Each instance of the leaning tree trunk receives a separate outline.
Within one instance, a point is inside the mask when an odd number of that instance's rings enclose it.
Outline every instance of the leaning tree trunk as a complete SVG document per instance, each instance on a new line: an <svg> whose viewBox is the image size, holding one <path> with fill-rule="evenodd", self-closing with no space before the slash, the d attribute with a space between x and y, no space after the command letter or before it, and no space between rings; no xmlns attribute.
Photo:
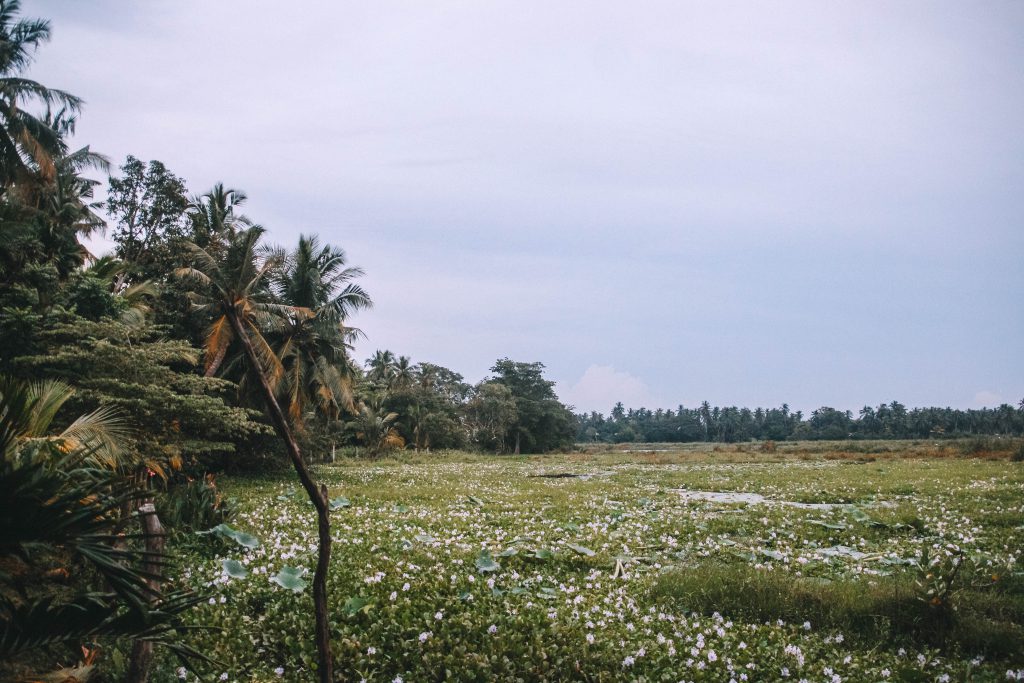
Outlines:
<svg viewBox="0 0 1024 683"><path fill-rule="evenodd" d="M259 382L267 409L278 435L285 443L286 449L300 481L316 510L318 522L318 559L313 581L313 597L315 613L315 635L319 660L318 675L320 683L333 683L333 666L327 610L326 580L330 561L331 539L329 524L328 492L325 485L317 487L301 454L284 414L262 369L250 340L237 315L233 311L227 315Z"/></svg>

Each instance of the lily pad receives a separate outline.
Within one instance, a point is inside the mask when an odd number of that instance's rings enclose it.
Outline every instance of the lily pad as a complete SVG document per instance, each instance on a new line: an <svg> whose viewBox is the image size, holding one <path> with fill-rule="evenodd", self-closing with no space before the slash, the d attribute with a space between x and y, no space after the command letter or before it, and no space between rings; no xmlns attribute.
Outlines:
<svg viewBox="0 0 1024 683"><path fill-rule="evenodd" d="M354 596L347 599L342 608L343 612L348 616L353 616L361 611L368 612L371 606L372 606L369 600L361 596Z"/></svg>
<svg viewBox="0 0 1024 683"><path fill-rule="evenodd" d="M566 547L567 547L581 555L588 557L594 556L597 553L593 550L584 546L571 543L566 543Z"/></svg>
<svg viewBox="0 0 1024 683"><path fill-rule="evenodd" d="M236 579L245 579L248 575L248 569L240 562L233 559L224 559L222 562L224 572L229 576Z"/></svg>
<svg viewBox="0 0 1024 683"><path fill-rule="evenodd" d="M500 569L500 565L494 558L489 551L483 550L478 555L475 562L477 569L482 572L493 572Z"/></svg>
<svg viewBox="0 0 1024 683"><path fill-rule="evenodd" d="M206 531L196 533L200 535L211 534L215 534L234 541L244 547L252 549L258 547L260 543L259 539L252 535L242 531L233 528L226 524L222 523Z"/></svg>
<svg viewBox="0 0 1024 683"><path fill-rule="evenodd" d="M301 567L289 567L285 566L277 574L270 578L272 582L277 584L283 588L297 592L301 591L306 587L306 582L302 577L306 570Z"/></svg>
<svg viewBox="0 0 1024 683"><path fill-rule="evenodd" d="M835 530L843 530L848 529L846 525L839 523L831 523L823 520L809 519L806 523L817 525L828 529Z"/></svg>

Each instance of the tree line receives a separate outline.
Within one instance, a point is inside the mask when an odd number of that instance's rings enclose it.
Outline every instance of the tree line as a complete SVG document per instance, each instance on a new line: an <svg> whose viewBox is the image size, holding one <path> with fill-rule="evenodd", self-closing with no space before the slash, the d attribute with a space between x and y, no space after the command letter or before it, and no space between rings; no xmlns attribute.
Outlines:
<svg viewBox="0 0 1024 683"><path fill-rule="evenodd" d="M897 401L875 407L865 405L857 414L822 406L806 417L802 411L791 411L787 403L778 408L744 408L711 406L707 401L695 408L680 406L676 409L626 409L618 402L607 417L597 412L576 414L578 428L576 437L579 442L737 442L753 440L817 440L953 438L979 436L1024 436L1024 399L1017 408L1005 403L997 407L965 410L949 408L908 408Z"/></svg>

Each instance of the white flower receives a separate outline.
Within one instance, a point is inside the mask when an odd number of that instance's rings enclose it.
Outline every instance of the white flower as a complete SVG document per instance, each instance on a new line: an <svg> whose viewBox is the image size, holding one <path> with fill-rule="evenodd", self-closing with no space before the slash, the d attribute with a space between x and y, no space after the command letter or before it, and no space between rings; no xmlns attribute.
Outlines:
<svg viewBox="0 0 1024 683"><path fill-rule="evenodd" d="M630 656L626 656L622 663L622 667L625 668L631 667L635 662L634 657Z"/></svg>
<svg viewBox="0 0 1024 683"><path fill-rule="evenodd" d="M494 623L488 627L487 631L489 634L493 634L497 632L497 627Z"/></svg>
<svg viewBox="0 0 1024 683"><path fill-rule="evenodd" d="M187 675L187 671L185 667L182 666L177 668L176 673L179 679L185 679Z"/></svg>
<svg viewBox="0 0 1024 683"><path fill-rule="evenodd" d="M274 673L279 677L283 676L284 672L284 668L279 666L280 667L278 667L274 669Z"/></svg>
<svg viewBox="0 0 1024 683"><path fill-rule="evenodd" d="M593 633L587 633L586 638L588 644L593 644L595 640Z"/></svg>
<svg viewBox="0 0 1024 683"><path fill-rule="evenodd" d="M434 616L435 620L439 621L443 619L443 612L441 611L437 611Z"/></svg>
<svg viewBox="0 0 1024 683"><path fill-rule="evenodd" d="M225 672L224 672L219 676L219 680L224 681L226 681L228 678L228 674Z"/></svg>
<svg viewBox="0 0 1024 683"><path fill-rule="evenodd" d="M403 683L403 679L400 675L396 675L392 682L393 683Z"/></svg>
<svg viewBox="0 0 1024 683"><path fill-rule="evenodd" d="M889 678L891 674L891 671L887 668L884 669L880 671L880 675L884 678Z"/></svg>
<svg viewBox="0 0 1024 683"><path fill-rule="evenodd" d="M422 643L426 642L428 638L432 635L432 631L424 631L426 632L421 632L419 635L419 641Z"/></svg>
<svg viewBox="0 0 1024 683"><path fill-rule="evenodd" d="M718 657L714 650L709 650L707 653L707 658L709 662L713 662L717 661Z"/></svg>
<svg viewBox="0 0 1024 683"><path fill-rule="evenodd" d="M811 628L811 624L808 620L803 623L803 629L806 630L810 630Z"/></svg>
<svg viewBox="0 0 1024 683"><path fill-rule="evenodd" d="M367 649L367 655L372 655L376 654L377 650L374 646L369 646Z"/></svg>
<svg viewBox="0 0 1024 683"><path fill-rule="evenodd" d="M406 582L402 587L402 592L410 590L410 583Z"/></svg>
<svg viewBox="0 0 1024 683"><path fill-rule="evenodd" d="M390 601L395 601L397 598L397 592L393 591L390 595L389 597Z"/></svg>

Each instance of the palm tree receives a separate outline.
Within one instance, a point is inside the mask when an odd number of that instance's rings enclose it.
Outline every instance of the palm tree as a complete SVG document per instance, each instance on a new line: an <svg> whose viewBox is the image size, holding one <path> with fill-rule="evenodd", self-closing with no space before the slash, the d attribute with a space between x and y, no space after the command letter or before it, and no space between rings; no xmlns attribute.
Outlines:
<svg viewBox="0 0 1024 683"><path fill-rule="evenodd" d="M349 356L350 342L360 333L357 329L346 326L347 317L357 310L370 307L372 303L368 294L350 280L363 274L360 268L346 267L345 251L327 245L321 246L317 236L300 236L298 245L272 277L272 289L280 301L290 307L282 330L277 336L276 350L283 369L282 393L287 402L289 415L294 425L301 428L309 406L328 418L337 419L342 409L354 411L352 388L357 372Z"/></svg>
<svg viewBox="0 0 1024 683"><path fill-rule="evenodd" d="M15 668L27 661L38 664L41 652L64 658L55 648L105 636L160 643L181 656L200 656L181 642L181 615L201 599L190 593L160 593L148 579L153 578L147 566L164 560L110 539L125 539L126 525L135 519L119 514L123 506L145 494L115 470L121 454L122 427L110 412L81 416L59 435L48 433L55 412L71 397L72 389L59 382L28 384L0 376L0 491L0 561L5 569L0 575L0 678L39 679ZM107 588L100 592L92 577L101 576ZM70 679L66 671L55 680Z"/></svg>
<svg viewBox="0 0 1024 683"><path fill-rule="evenodd" d="M415 372L410 358L406 356L400 356L393 366L389 384L389 389L396 390L404 390L411 386L415 380Z"/></svg>
<svg viewBox="0 0 1024 683"><path fill-rule="evenodd" d="M251 373L257 381L271 420L284 445L299 479L316 510L318 522L318 559L313 581L313 596L315 612L315 630L319 661L318 673L321 683L333 683L333 670L327 609L326 579L330 561L331 538L327 487L322 484L318 487L304 461L288 420L278 401L275 386L280 376L280 363L261 332L261 322L267 323L272 314L287 318L291 311L290 307L269 303L268 275L277 266L281 255L276 252L264 252L265 258L260 257L259 243L264 231L260 226L253 226L231 235L220 260L193 243L189 245L193 266L177 270L178 275L199 283L209 294L196 294L198 306L213 314L206 348L221 358L231 340L237 340L241 345Z"/></svg>
<svg viewBox="0 0 1024 683"><path fill-rule="evenodd" d="M235 328L236 322L250 332L249 343L253 346L258 369L276 386L281 374L280 363L263 336L262 328L271 322L275 315L279 318L285 314L284 307L273 304L268 281L269 272L278 265L281 255L273 253L260 260L257 255L260 241L265 231L261 226L251 226L233 236L219 259L193 243L189 245L193 266L176 270L178 275L201 285L205 291L192 293L193 301L199 311L210 315L213 319L206 330L205 351L205 375L210 378L217 373L233 341L244 342Z"/></svg>
<svg viewBox="0 0 1024 683"><path fill-rule="evenodd" d="M50 36L50 22L37 19L16 19L20 6L20 0L0 0L0 189L5 191L16 182L38 175L47 180L52 180L56 172L54 159L62 155L66 148L59 131L43 119L27 112L22 108L29 103L42 103L48 107L57 106L73 113L80 109L82 100L66 92L48 88L21 75L31 62L33 54Z"/></svg>
<svg viewBox="0 0 1024 683"><path fill-rule="evenodd" d="M217 245L223 245L240 230L244 230L252 225L251 221L236 211L247 201L247 195L240 190L227 188L221 183L217 183L210 191L200 196L194 196L190 201L187 211L192 224L193 242L202 248L211 251L216 251Z"/></svg>
<svg viewBox="0 0 1024 683"><path fill-rule="evenodd" d="M394 368L396 361L394 354L389 350L377 350L372 358L365 363L368 370L367 377L370 381L383 386L387 386L394 372Z"/></svg>
<svg viewBox="0 0 1024 683"><path fill-rule="evenodd" d="M383 451L404 446L404 441L397 431L397 422L398 414L394 412L386 412L383 407L381 397L378 396L360 404L354 419L348 426L354 431L356 436L364 445L368 456L375 457Z"/></svg>

